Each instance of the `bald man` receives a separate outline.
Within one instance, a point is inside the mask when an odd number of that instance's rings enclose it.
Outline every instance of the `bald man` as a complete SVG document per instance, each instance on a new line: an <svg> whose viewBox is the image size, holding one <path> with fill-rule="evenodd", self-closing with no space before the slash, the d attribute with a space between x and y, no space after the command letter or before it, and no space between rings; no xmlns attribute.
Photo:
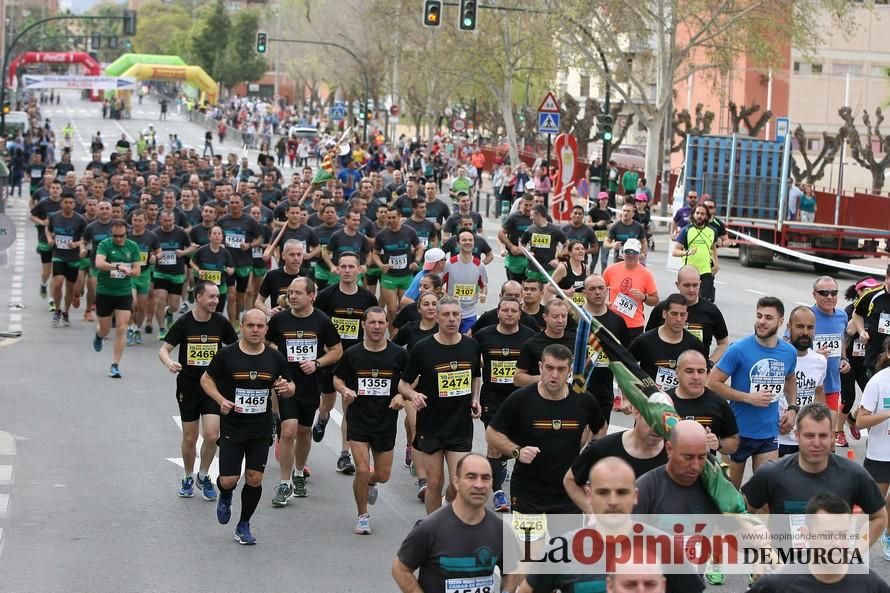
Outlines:
<svg viewBox="0 0 890 593"><path fill-rule="evenodd" d="M473 336L486 327L497 325L499 322L497 314L497 306L481 314L473 325L468 335ZM503 299L506 297L512 297L521 302L523 293L522 284L514 280L507 280L501 287L499 294L499 299ZM541 329L537 320L530 314L521 310L520 315L519 324L535 330Z"/></svg>
<svg viewBox="0 0 890 593"><path fill-rule="evenodd" d="M709 451L708 435L704 427L693 420L682 420L675 425L666 446L668 461L666 465L650 471L639 478L637 485L639 490L638 501L632 512L643 514L674 514L678 515L707 514L719 514L720 510L706 492L700 480L700 476L708 457Z"/></svg>

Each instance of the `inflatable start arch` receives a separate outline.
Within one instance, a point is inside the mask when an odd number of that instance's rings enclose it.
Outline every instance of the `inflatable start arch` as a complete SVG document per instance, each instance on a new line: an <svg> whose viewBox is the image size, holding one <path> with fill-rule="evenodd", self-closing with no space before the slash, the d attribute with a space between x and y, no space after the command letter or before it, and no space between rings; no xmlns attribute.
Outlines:
<svg viewBox="0 0 890 593"><path fill-rule="evenodd" d="M184 80L196 88L204 92L207 101L212 104L216 103L218 91L217 85L203 69L197 66L140 64L134 64L122 76L135 78L139 80Z"/></svg>
<svg viewBox="0 0 890 593"><path fill-rule="evenodd" d="M87 75L94 76L98 76L101 71L100 64L86 52L26 52L14 58L9 67L8 84L12 85L16 78L17 69L26 64L37 63L68 64L82 64Z"/></svg>

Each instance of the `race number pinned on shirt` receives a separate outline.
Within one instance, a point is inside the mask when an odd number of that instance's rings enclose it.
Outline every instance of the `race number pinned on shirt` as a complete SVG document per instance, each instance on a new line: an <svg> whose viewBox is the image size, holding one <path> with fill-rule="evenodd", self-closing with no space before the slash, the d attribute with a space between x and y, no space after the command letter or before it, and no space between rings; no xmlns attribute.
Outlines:
<svg viewBox="0 0 890 593"><path fill-rule="evenodd" d="M149 253L146 251L140 251L140 263L144 265L148 262Z"/></svg>
<svg viewBox="0 0 890 593"><path fill-rule="evenodd" d="M62 249L67 250L72 249L71 244L73 241L73 237L61 235L55 235L54 238L55 247L58 249Z"/></svg>
<svg viewBox="0 0 890 593"><path fill-rule="evenodd" d="M813 345L813 349L817 351L828 349L828 358L840 358L842 354L842 345L843 343L841 334L824 334L820 335L816 335Z"/></svg>
<svg viewBox="0 0 890 593"><path fill-rule="evenodd" d="M212 283L218 286L221 285L222 275L221 271L215 270L199 270L198 276L200 280L204 280Z"/></svg>
<svg viewBox="0 0 890 593"><path fill-rule="evenodd" d="M575 292L572 296L572 301L581 308L586 304L586 299L583 293L579 292Z"/></svg>
<svg viewBox="0 0 890 593"><path fill-rule="evenodd" d="M251 414L264 413L267 409L269 390L265 389L253 389L235 388L234 410L239 413L246 414Z"/></svg>
<svg viewBox="0 0 890 593"><path fill-rule="evenodd" d="M341 339L346 340L357 340L359 331L359 320L335 317L332 317L331 320L336 329Z"/></svg>
<svg viewBox="0 0 890 593"><path fill-rule="evenodd" d="M109 273L110 278L115 279L124 279L128 277L131 269L131 264L127 263L116 263L117 268L110 270Z"/></svg>
<svg viewBox="0 0 890 593"><path fill-rule="evenodd" d="M445 593L495 593L494 582L494 575L471 577L445 579Z"/></svg>
<svg viewBox="0 0 890 593"><path fill-rule="evenodd" d="M587 357L591 360L595 360L594 366L598 368L605 368L609 366L610 360L607 354L603 351L597 351L591 344L588 348Z"/></svg>
<svg viewBox="0 0 890 593"><path fill-rule="evenodd" d="M158 260L158 264L162 266L171 266L176 265L177 257L175 251L162 251L160 258Z"/></svg>
<svg viewBox="0 0 890 593"><path fill-rule="evenodd" d="M606 229L599 229L595 230L595 235L598 242L602 243L608 236L608 230Z"/></svg>
<svg viewBox="0 0 890 593"><path fill-rule="evenodd" d="M630 319L634 318L640 305L633 298L625 293L619 293L616 297L612 304L612 308L618 313Z"/></svg>
<svg viewBox="0 0 890 593"><path fill-rule="evenodd" d="M520 541L537 541L543 539L547 533L547 519L546 514L522 514L514 511L512 514L512 526L516 534Z"/></svg>
<svg viewBox="0 0 890 593"><path fill-rule="evenodd" d="M218 350L218 343L188 343L186 353L187 366L208 366Z"/></svg>
<svg viewBox="0 0 890 593"><path fill-rule="evenodd" d="M286 354L288 362L299 362L316 360L317 356L317 339L313 338L301 338L299 339L286 339Z"/></svg>
<svg viewBox="0 0 890 593"><path fill-rule="evenodd" d="M531 246L535 248L541 248L545 249L550 248L551 244L551 236L547 234L541 233L532 233L531 238Z"/></svg>
<svg viewBox="0 0 890 593"><path fill-rule="evenodd" d="M878 326L878 333L885 334L890 334L890 313L880 313L879 321Z"/></svg>
<svg viewBox="0 0 890 593"><path fill-rule="evenodd" d="M462 300L471 300L475 297L476 291L476 285L472 284L456 284L454 288L454 292L453 296L457 299Z"/></svg>
<svg viewBox="0 0 890 593"><path fill-rule="evenodd" d="M256 246L258 247L252 247L252 258L257 259L261 259L263 256L264 249L260 246Z"/></svg>
<svg viewBox="0 0 890 593"><path fill-rule="evenodd" d="M240 249L243 242L245 242L245 237L244 233L227 232L225 235L225 246L235 249Z"/></svg>
<svg viewBox="0 0 890 593"><path fill-rule="evenodd" d="M408 254L400 254L398 255L393 255L389 256L388 260L388 264L391 269L398 270L402 270L407 268L408 264Z"/></svg>
<svg viewBox="0 0 890 593"><path fill-rule="evenodd" d="M655 379L655 383L663 392L678 387L679 384L677 372L672 368L662 367L658 367Z"/></svg>
<svg viewBox="0 0 890 593"><path fill-rule="evenodd" d="M852 356L857 357L865 357L865 344L860 341L857 337L853 342L852 347Z"/></svg>
<svg viewBox="0 0 890 593"><path fill-rule="evenodd" d="M357 394L360 396L391 396L391 379L379 377L358 377Z"/></svg>
<svg viewBox="0 0 890 593"><path fill-rule="evenodd" d="M490 381L494 384L512 384L516 368L516 360L506 361L491 360L491 370Z"/></svg>
<svg viewBox="0 0 890 593"><path fill-rule="evenodd" d="M430 241L429 237L418 237L418 240L421 245L424 249L427 249Z"/></svg>
<svg viewBox="0 0 890 593"><path fill-rule="evenodd" d="M438 396L444 398L471 395L471 388L472 378L470 369L459 370L446 372L439 372L437 376L438 388Z"/></svg>

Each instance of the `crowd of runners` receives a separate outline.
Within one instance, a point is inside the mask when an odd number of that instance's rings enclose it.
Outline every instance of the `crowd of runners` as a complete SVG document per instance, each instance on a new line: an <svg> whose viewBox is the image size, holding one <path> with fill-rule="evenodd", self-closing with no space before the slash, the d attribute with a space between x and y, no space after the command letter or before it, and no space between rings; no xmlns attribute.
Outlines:
<svg viewBox="0 0 890 593"><path fill-rule="evenodd" d="M842 283L827 275L812 284L812 305L790 308L771 295L752 302L753 333L732 342L715 294L718 247L728 241L712 198L691 193L671 223L672 253L683 260L674 286L658 285L645 260L652 241L646 193L601 192L588 208L575 205L568 223L555 223L534 185L511 196L512 206L491 244L483 235L484 217L471 209L470 186L458 172L443 184L404 163L369 172L345 154L331 178L315 184L310 166L285 175L271 160L245 176L246 163L205 157L187 148L158 160L150 155L96 155L81 171L38 166L31 171L30 207L41 265L40 294L47 301L48 322L63 332L77 315L96 326L90 345L100 353L111 342L110 378L124 377L126 351L157 339L160 362L175 376L185 470L177 495L215 501L219 523L230 523L235 489L242 482L235 539L242 544L256 544L249 521L263 499L263 477L271 447L278 461L279 481L264 503L282 508L310 495L308 462L312 444L323 441L334 409L341 411L337 472L353 475L356 534L372 534L370 509L395 465L405 464L416 477L417 496L429 515L408 535L392 566L401 591L494 591L494 570L503 560L500 512L523 518L577 512L671 514L719 513L699 479L708 455L719 456L752 512L817 514L861 511L869 519L869 533L890 562L885 499L890 481L890 351L883 338L890 333L890 276ZM620 397L607 354L594 347L582 353L593 361L583 390L571 390L578 307L617 336L683 419L666 442ZM503 577L501 591L699 591L725 580L717 557L701 577L609 575ZM875 575L849 575L839 581L782 574L757 579L751 591L888 591ZM863 439L868 428L864 466L847 458L848 439ZM489 268L501 256L508 280L490 287ZM609 432L609 423L619 413L633 415L633 428ZM486 450L473 450L473 436L484 429ZM402 426L408 439L404 452L394 445ZM208 473L218 455L219 476Z"/></svg>

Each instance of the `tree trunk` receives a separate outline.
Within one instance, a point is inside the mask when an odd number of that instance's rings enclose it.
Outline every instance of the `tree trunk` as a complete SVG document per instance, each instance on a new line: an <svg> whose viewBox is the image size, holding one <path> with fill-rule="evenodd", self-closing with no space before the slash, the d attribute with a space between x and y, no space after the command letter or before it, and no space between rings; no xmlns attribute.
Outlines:
<svg viewBox="0 0 890 593"><path fill-rule="evenodd" d="M659 149L662 144L662 122L664 117L664 113L653 110L649 119L644 123L647 127L647 136L645 158L645 176L654 193L655 183L660 177L660 173L663 157Z"/></svg>
<svg viewBox="0 0 890 593"><path fill-rule="evenodd" d="M509 149L510 161L513 167L517 166L519 162L519 154L517 138L517 133L515 125L512 100L512 81L511 77L506 77L504 83L504 88L502 93L497 98L502 111L507 141Z"/></svg>
<svg viewBox="0 0 890 593"><path fill-rule="evenodd" d="M872 191L877 194L881 191L885 182L885 170L882 163L878 163L877 166L873 166L871 169L872 179Z"/></svg>

